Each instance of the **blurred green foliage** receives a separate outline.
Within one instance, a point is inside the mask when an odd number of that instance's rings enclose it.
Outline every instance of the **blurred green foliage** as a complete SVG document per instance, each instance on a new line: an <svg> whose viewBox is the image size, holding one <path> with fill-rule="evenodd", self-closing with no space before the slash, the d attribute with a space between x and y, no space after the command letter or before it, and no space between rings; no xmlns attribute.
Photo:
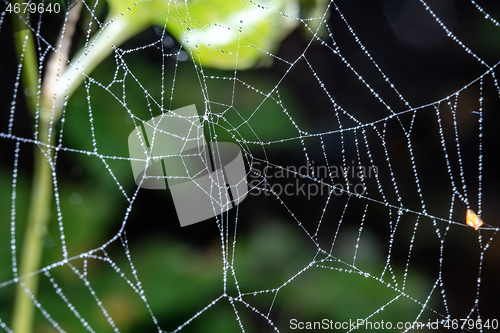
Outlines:
<svg viewBox="0 0 500 333"><path fill-rule="evenodd" d="M158 234L131 244L130 253L152 311L166 329L173 330L223 293L221 251L218 242L201 251L175 238ZM66 239L71 257L100 246L120 229L127 203L110 172L131 196L135 186L128 161L99 158L80 153L59 152L59 189ZM309 268L281 289L275 301L272 312L279 314L276 321L277 327L286 328L291 317L301 320L320 320L324 318L341 321L367 316L396 296L396 292L372 278L345 272L347 265L324 263L333 267L344 267L344 272L322 268ZM262 216L263 221L246 233L239 233L236 247L235 268L242 293L277 288L304 268L314 256L317 249L298 230L270 217ZM128 157L127 137L134 127L125 107L109 95L111 90L122 87L120 82L117 87L111 86L108 91L97 85L90 85L89 92L92 97L88 105L86 86L79 87L68 105L65 116L64 146L92 152L92 123L99 153L108 156ZM121 332L154 331L153 321L140 297L108 263L88 259L88 278L93 289ZM97 333L111 330L90 292L68 266L51 269L51 275L68 298ZM142 60L143 55L137 51L126 60L131 72L145 86L139 87L127 75L126 94L127 108L144 120L151 116L145 108L144 87L154 97L161 93L157 63ZM223 298L185 328L185 332L232 332L240 330L235 314L227 299ZM250 124L253 133L242 128L240 135L246 139L252 135L283 137L297 135L293 127L287 127L282 110L265 103ZM39 295L40 302L68 332L86 332L57 294L48 278L42 277ZM173 107L201 101L199 89L189 88L198 84L190 62L179 64ZM50 233L46 243L44 265L49 265L62 259L55 205ZM370 271L383 267L383 256L376 256L377 240L364 240L365 252L359 255L359 265ZM236 302L236 307L247 332L261 332L266 323L263 318ZM408 318L408 313L417 314L420 308L412 301L400 302L383 313L385 320ZM131 268L118 241L105 249L126 277L132 280ZM274 291L260 294L244 296L243 300L266 314L274 297ZM27 207L29 193L29 175L26 170L19 177L17 207ZM92 75L97 82L108 82L115 74L113 60L108 58ZM272 86L261 71L239 74L253 86L263 87ZM256 101L256 92L246 88L237 91L236 103ZM210 90L222 94L227 91L227 81L214 80L209 83ZM52 332L53 328L38 314L37 332ZM409 294L427 294L430 286L423 281L416 290L408 290ZM10 236L6 223L0 235L0 244L8 244ZM254 104L245 109L243 105L238 108L244 119L234 117L234 121L244 123L245 113L255 109ZM9 193L2 191L1 205L7 209L11 206ZM5 171L0 179L4 188L10 187L10 173ZM228 280L229 296L238 296L230 275ZM219 124L220 138L230 139L223 124ZM0 288L4 299L12 296L10 287ZM83 259L70 262L75 267L83 271ZM23 209L17 209L16 221L24 221ZM2 267L10 267L10 257L2 256ZM2 281L10 279L8 270L1 270ZM295 120L301 118L293 107L289 108ZM171 77L173 67L167 67L166 78ZM294 99L284 91L280 93L289 101ZM18 223L17 235L22 235L22 223ZM2 319L9 308L1 307ZM339 247L338 258L344 257L343 250ZM167 78L165 91L171 91ZM174 214L168 223L176 223ZM171 200L164 194L158 193L165 200ZM140 223L136 218L126 223ZM93 123L88 119L92 111ZM10 253L6 247L1 253Z"/></svg>
<svg viewBox="0 0 500 333"><path fill-rule="evenodd" d="M162 26L189 50L195 61L204 66L222 69L247 69L253 67L260 62L267 65L272 60L268 53L274 54L277 50L281 41L298 25L299 10L300 6L299 1L275 0L262 3L218 0L196 0L187 2L116 0L108 0L110 8L110 18L123 14L128 21L129 28L135 25L142 26L155 25ZM325 5L322 1L318 1L318 6L308 4L308 14L324 13ZM314 12L309 9L314 7Z"/></svg>

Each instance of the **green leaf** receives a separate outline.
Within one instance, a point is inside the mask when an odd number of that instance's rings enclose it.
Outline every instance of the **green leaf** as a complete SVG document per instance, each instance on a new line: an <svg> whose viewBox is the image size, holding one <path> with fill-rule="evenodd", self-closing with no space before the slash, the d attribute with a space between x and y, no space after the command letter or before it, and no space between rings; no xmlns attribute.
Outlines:
<svg viewBox="0 0 500 333"><path fill-rule="evenodd" d="M298 1L272 0L259 4L252 2L243 2L235 0L196 0L184 2L173 2L118 0L109 0L110 8L110 17L121 15L130 22L131 26L142 26L155 25L164 26L189 52L195 61L203 66L212 67L220 69L244 69L270 63L272 59L267 53L275 53L281 42L298 24L299 6Z"/></svg>

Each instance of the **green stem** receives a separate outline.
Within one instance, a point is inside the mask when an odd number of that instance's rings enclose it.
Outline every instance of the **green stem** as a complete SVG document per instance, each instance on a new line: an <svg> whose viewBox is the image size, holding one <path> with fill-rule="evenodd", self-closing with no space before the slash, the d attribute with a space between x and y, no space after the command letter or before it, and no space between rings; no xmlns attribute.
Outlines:
<svg viewBox="0 0 500 333"><path fill-rule="evenodd" d="M12 326L15 333L28 333L32 331L34 315L34 306L28 294L24 291L28 288L32 295L36 295L38 284L38 274L28 275L39 269L42 255L43 242L50 216L50 205L52 194L51 170L47 159L39 147L35 147L34 175L31 202L22 250L19 271L20 280L17 286L14 308ZM24 21L28 18L24 15L13 15L13 21L15 32L14 37L18 58L23 59L22 78L27 106L32 115L36 114L37 105L38 77L37 55L35 50L33 34ZM41 142L48 139L49 123L41 118L39 122L39 138ZM52 145L52 139L47 144ZM49 152L50 157L53 155Z"/></svg>
<svg viewBox="0 0 500 333"><path fill-rule="evenodd" d="M29 210L19 269L19 280L16 292L12 326L15 333L28 333L32 332L34 320L34 307L30 295L36 296L38 287L38 274L34 273L40 268L42 257L44 238L46 234L51 213L50 207L53 193L52 182L52 171L50 165L53 161L55 136L53 132L53 127L59 119L64 106L64 102L68 99L89 73L105 58L114 50L114 46L119 44L142 30L146 26L133 24L121 16L112 21L89 42L89 47L82 49L67 68L61 78L46 73L42 88L38 127L39 131L38 139L41 144L35 148L34 175L31 202ZM15 34L15 40L18 57L23 59L22 79L30 112L35 116L37 105L38 76L37 59L31 30L26 28L24 21L26 17L18 17L14 15L14 28L19 32ZM54 57L54 62L47 65L47 71L51 72L50 65L61 66L60 58ZM70 43L70 37L64 43Z"/></svg>
<svg viewBox="0 0 500 333"><path fill-rule="evenodd" d="M30 294L36 295L38 284L38 274L27 275L37 270L40 266L42 255L44 237L45 237L50 216L50 207L53 189L50 166L40 147L35 147L35 166L31 202L21 257L21 263L19 272L20 276L20 281L17 286L13 320L13 331L17 333L28 333L32 331L34 315L34 307L29 295L24 291L29 288ZM49 125L45 122L39 122L40 133L45 138L47 134ZM53 155L51 148L48 153L51 159ZM53 139L51 139L48 145L52 145Z"/></svg>
<svg viewBox="0 0 500 333"><path fill-rule="evenodd" d="M19 274L21 278L17 286L13 317L13 330L17 333L28 333L32 331L34 307L31 299L24 289L29 289L32 295L36 295L38 283L38 275L25 276L37 270L40 264L44 238L50 216L50 199L52 195L51 173L49 165L41 150L36 146L35 153L34 177L31 202L21 256ZM37 57L34 44L34 39L30 30L24 22L27 18L24 14L20 17L13 15L13 22L15 31L14 38L18 57L23 59L22 78L28 109L34 115L36 114L37 102L38 69L37 64ZM39 122L40 140L47 138L49 123L43 120Z"/></svg>
<svg viewBox="0 0 500 333"><path fill-rule="evenodd" d="M119 45L144 29L147 26L141 22L132 22L123 16L118 16L113 19L102 29L88 42L88 46L81 49L68 66L66 70L57 83L54 88L55 104L56 108L62 108L64 102L78 87L89 74L115 49L115 45Z"/></svg>
<svg viewBox="0 0 500 333"><path fill-rule="evenodd" d="M27 19L25 15L21 14L21 17L13 14L13 24L15 33L14 34L15 45L18 57L23 57L23 61L22 78L25 89L25 94L27 101L29 110L34 116L36 111L37 96L36 96L38 80L38 73L37 58L34 43L34 39L30 30L24 22Z"/></svg>

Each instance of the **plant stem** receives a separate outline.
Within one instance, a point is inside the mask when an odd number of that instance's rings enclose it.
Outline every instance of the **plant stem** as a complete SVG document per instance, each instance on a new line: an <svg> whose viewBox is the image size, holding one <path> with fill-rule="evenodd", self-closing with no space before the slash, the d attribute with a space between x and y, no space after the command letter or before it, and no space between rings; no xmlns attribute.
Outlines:
<svg viewBox="0 0 500 333"><path fill-rule="evenodd" d="M12 326L15 333L32 333L34 318L34 307L30 296L36 297L38 286L38 274L32 274L40 268L43 250L43 244L51 214L50 206L53 193L52 184L52 172L50 164L53 160L54 154L53 149L55 136L51 134L54 125L59 119L62 109L52 105L52 98L58 70L63 69L69 52L69 48L81 7L81 2L69 13L65 26L66 32L60 35L58 42L59 53L54 52L49 60L42 88L41 101L38 123L39 134L35 136L40 143L35 149L33 186L32 191L31 201L21 255L19 274L19 281L17 285ZM28 17L14 15L14 30L19 31L15 35L15 40L18 57L23 60L23 84L25 88L28 107L33 116L37 114L37 98L36 94L38 78L37 59L31 31L24 22Z"/></svg>
<svg viewBox="0 0 500 333"><path fill-rule="evenodd" d="M89 73L106 57L114 50L114 46L119 44L141 31L146 26L131 23L121 16L113 20L95 36L89 41L89 46L82 49L66 69L65 66L69 51L74 28L82 5L80 1L69 13L65 28L66 33L60 36L56 46L57 51L52 54L47 64L41 92L41 98L38 128L39 132L37 138L40 144L35 148L34 175L31 201L22 252L13 316L13 330L17 333L31 333L34 321L34 307L30 296L36 297L38 285L38 276L36 272L40 267L43 249L43 243L47 230L50 217L50 208L53 193L51 164L54 163L54 148L55 136L52 130L60 117L65 103ZM26 17L14 15L14 26L16 33L15 40L18 56L23 59L23 83L26 89L29 110L35 115L37 111L38 68L31 30L26 28ZM62 77L56 74L62 72Z"/></svg>
<svg viewBox="0 0 500 333"><path fill-rule="evenodd" d="M50 205L53 191L50 166L40 147L35 147L35 156L34 175L31 202L23 246L21 263L20 268L20 281L17 286L13 318L13 330L17 333L28 333L32 331L34 315L34 307L29 295L24 291L28 288L31 295L36 295L38 284L38 274L34 274L30 276L22 277L33 272L40 268L43 246L43 242L50 217ZM43 120L40 124L40 134L46 138L48 131L48 125ZM50 160L53 155L53 150L49 150ZM53 138L49 143L49 145L52 145Z"/></svg>
<svg viewBox="0 0 500 333"><path fill-rule="evenodd" d="M51 188L50 183L50 179L47 187L47 177L43 177L44 174L51 175L45 171L45 164L40 162L40 154L35 153L35 166L34 185L32 195L32 204L29 216L29 220L26 231L19 274L22 276L33 271L32 267L39 267L42 238L40 230L36 225L45 225L48 218L48 213L46 209L49 205L39 200L42 198L49 198ZM38 76L37 64L36 59L37 59L31 31L24 22L27 19L25 15L18 16L13 14L14 36L15 45L18 57L23 60L22 77L28 109L34 115L36 114L37 96L36 96ZM25 333L30 331L32 326L33 314L33 305L27 293L23 290L28 287L32 293L36 293L36 287L38 282L37 275L23 279L17 285L13 317L13 328L15 332ZM46 194L48 188L49 194L48 196L40 194ZM38 214L33 213L38 210Z"/></svg>
<svg viewBox="0 0 500 333"><path fill-rule="evenodd" d="M38 80L37 58L34 44L34 40L31 31L23 21L27 19L25 14L21 14L21 16L13 15L14 38L17 54L19 58L23 57L23 63L22 78L25 89L25 93L29 111L34 115L36 111L37 96L36 96Z"/></svg>
<svg viewBox="0 0 500 333"><path fill-rule="evenodd" d="M88 45L82 48L74 57L64 73L60 78L54 88L55 104L56 108L61 107L66 99L72 94L89 74L110 54L114 51L115 45L119 45L144 29L147 25L134 22L132 22L122 15L111 19L108 17L106 26L99 30L96 34L88 43Z"/></svg>

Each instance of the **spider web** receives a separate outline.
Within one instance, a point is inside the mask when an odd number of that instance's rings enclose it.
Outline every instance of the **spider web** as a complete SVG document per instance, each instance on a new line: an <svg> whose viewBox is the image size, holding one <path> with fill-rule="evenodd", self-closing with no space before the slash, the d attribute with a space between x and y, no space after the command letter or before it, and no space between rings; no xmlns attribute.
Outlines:
<svg viewBox="0 0 500 333"><path fill-rule="evenodd" d="M36 308L36 327L39 332L226 331L291 331L297 323L366 321L399 323L440 323L440 330L448 320L468 319L464 331L489 331L492 327L477 327L477 322L493 322L499 312L497 221L494 214L498 199L498 179L494 165L499 87L497 79L499 26L492 2L463 1L459 4L419 0L404 4L388 1L358 7L343 0L328 3L324 12L311 19L300 18L298 10L279 11L266 2L242 2L241 17L256 6L276 20L285 15L299 26L277 51L259 50L263 57L274 60L270 68L245 71L238 69L238 49L255 47L243 19L228 28L239 30L237 52L221 52L220 59L231 71L215 70L198 62L204 55L188 43L178 44L167 31L169 20L180 20L188 38L202 18L169 14L163 27L157 26L118 46L97 71L90 73L65 106L53 134L57 140L53 147L38 140L39 104L34 122L30 121L23 97L21 74L24 69L5 46L2 52L6 82L0 133L2 149L2 227L0 291L0 328L12 333L10 319L16 286L32 275L39 276L40 291L26 290ZM169 191L150 191L134 184L127 147L127 135L151 119L192 103L197 106L200 123L192 120L197 140L237 143L243 153L249 187L244 202L217 217L180 229ZM33 149L42 149L52 170L52 215L41 269L21 277L18 272L30 187ZM53 31L44 29L45 20L30 28L36 36L40 81L49 55L57 47ZM84 3L82 15L88 17L88 30L79 31L85 48L91 48L90 35L104 31L102 2ZM3 10L0 23L3 46L12 43L9 15ZM477 231L465 223L466 209L473 209L485 222ZM212 204L216 207L228 191L213 181ZM130 15L144 3L139 2L121 15ZM174 14L177 4L166 2ZM396 331L416 330L404 325ZM349 325L340 331L356 330ZM216 149L214 159L222 158Z"/></svg>

